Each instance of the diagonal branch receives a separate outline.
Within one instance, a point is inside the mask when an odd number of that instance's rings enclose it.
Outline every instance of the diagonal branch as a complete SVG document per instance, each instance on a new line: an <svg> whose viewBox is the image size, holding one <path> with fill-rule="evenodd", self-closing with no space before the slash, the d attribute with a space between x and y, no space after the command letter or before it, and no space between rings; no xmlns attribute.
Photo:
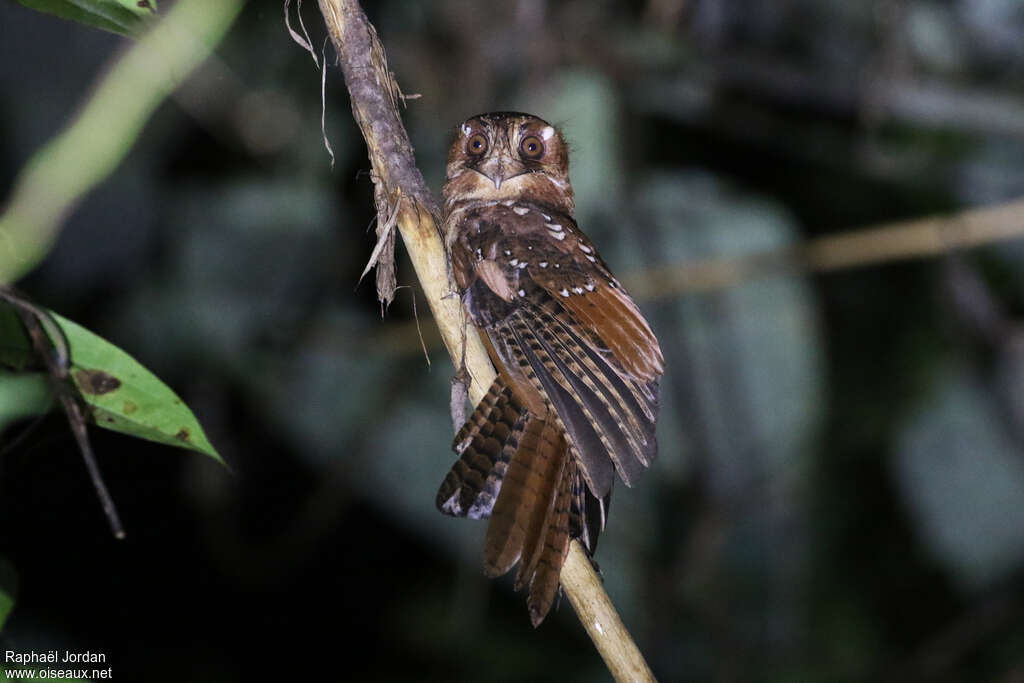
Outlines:
<svg viewBox="0 0 1024 683"><path fill-rule="evenodd" d="M471 380L470 397L475 402L483 396L495 375L479 336L464 334L466 322L461 304L448 277L448 266L437 226L438 205L416 164L411 145L397 109L400 92L392 74L388 69L385 55L375 30L355 0L318 0L339 59L352 102L353 115L365 138L371 163L378 217L378 238L393 239L385 234L392 217L397 217L397 225L443 339L453 358L463 358ZM394 286L393 249L385 245L378 255L378 294L382 301L390 301ZM389 287L381 288L382 283L391 283Z"/></svg>
<svg viewBox="0 0 1024 683"><path fill-rule="evenodd" d="M450 281L447 261L437 225L438 207L415 163L412 148L398 112L397 101L403 98L392 73L388 70L385 53L375 31L356 0L319 0L319 4L341 64L356 120L368 145L378 216L378 239L389 239L384 232L391 218L397 215L397 225L454 365L464 367L470 378L469 397L475 404L482 398L495 375L478 334L466 327L465 313ZM654 681L653 675L615 611L587 557L574 540L562 572L563 585L575 610L615 678L620 681ZM393 290L393 249L384 246L378 256L378 295L383 302L389 300Z"/></svg>

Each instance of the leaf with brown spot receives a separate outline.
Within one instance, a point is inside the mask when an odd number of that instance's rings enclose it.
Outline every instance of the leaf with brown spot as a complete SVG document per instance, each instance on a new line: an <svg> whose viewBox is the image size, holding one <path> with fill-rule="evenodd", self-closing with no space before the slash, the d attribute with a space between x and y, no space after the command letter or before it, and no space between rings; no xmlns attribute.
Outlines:
<svg viewBox="0 0 1024 683"><path fill-rule="evenodd" d="M73 374L76 385L83 394L100 395L108 393L117 390L121 385L120 380L102 370L94 370L78 369Z"/></svg>
<svg viewBox="0 0 1024 683"><path fill-rule="evenodd" d="M124 351L83 327L56 314L50 313L66 338L70 359L69 374L96 425L141 438L203 453L223 463L188 406L164 383ZM5 324L7 307L0 304L0 366L14 367L32 365L31 357L25 357L23 328ZM4 417L4 392L0 392L0 425ZM41 412L50 402L35 401L32 405L38 405ZM14 382L4 381L12 387L18 386ZM24 372L12 377L26 376Z"/></svg>

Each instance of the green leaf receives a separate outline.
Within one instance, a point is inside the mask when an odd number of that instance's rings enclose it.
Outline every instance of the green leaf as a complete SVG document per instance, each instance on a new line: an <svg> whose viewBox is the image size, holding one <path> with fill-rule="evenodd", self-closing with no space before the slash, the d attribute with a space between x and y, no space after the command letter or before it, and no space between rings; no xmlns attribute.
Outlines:
<svg viewBox="0 0 1024 683"><path fill-rule="evenodd" d="M54 404L51 393L48 376L43 372L21 373L13 373L0 369L0 430L13 421L47 412Z"/></svg>
<svg viewBox="0 0 1024 683"><path fill-rule="evenodd" d="M157 13L157 0L17 0L24 6L93 27L129 36L138 36L148 27L150 19Z"/></svg>
<svg viewBox="0 0 1024 683"><path fill-rule="evenodd" d="M152 441L193 450L208 455L223 464L223 460L209 442L193 413L171 389L126 352L74 322L51 312L54 321L59 325L67 340L71 360L70 377L86 404L95 423L102 427ZM46 375L42 373L11 372L3 368L19 370L33 364L34 353L29 340L17 316L9 306L0 306L0 428L13 419L45 412L52 403Z"/></svg>
<svg viewBox="0 0 1024 683"><path fill-rule="evenodd" d="M17 590L17 575L13 566L9 561L0 556L0 632L14 607Z"/></svg>
<svg viewBox="0 0 1024 683"><path fill-rule="evenodd" d="M127 353L81 326L58 315L52 314L68 340L72 362L71 377L85 401L91 408L94 421L102 427L157 442L190 449L208 455L223 464L223 460L208 441L200 425L191 411L172 390Z"/></svg>

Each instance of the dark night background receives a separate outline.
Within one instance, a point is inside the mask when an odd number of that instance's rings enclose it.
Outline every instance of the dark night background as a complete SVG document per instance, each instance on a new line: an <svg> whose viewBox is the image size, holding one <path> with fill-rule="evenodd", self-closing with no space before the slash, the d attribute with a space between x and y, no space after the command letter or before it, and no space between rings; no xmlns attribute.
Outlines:
<svg viewBox="0 0 1024 683"><path fill-rule="evenodd" d="M840 231L1024 197L1024 5L1014 0L718 0L365 2L404 92L423 94L404 113L421 169L439 191L449 131L470 114L502 108L532 112L562 126L570 141L579 222L649 315L667 356L658 460L638 487L618 487L598 554L606 586L659 679L666 681L1024 681L1024 326L1024 248L1014 240L959 253L821 274L773 276L714 292L651 292L644 279L653 269L777 248ZM535 632L509 577L489 582L480 571L483 523L445 518L433 508L435 490L451 463L448 390L452 369L400 246L399 297L382 319L370 279L355 286L374 243L370 167L337 69L328 72L326 130L338 159L332 171L320 134L320 73L284 30L281 2L252 0L210 61L155 114L123 164L66 219L57 247L18 287L37 302L84 325L131 353L185 398L233 472L200 455L93 428L90 435L129 538L112 539L63 415L54 412L11 448L32 420L12 420L17 397L0 400L0 550L20 578L17 605L0 636L0 650L88 649L106 653L116 679L146 681L292 680L314 672L320 680L606 680L609 676L566 601ZM65 125L127 40L0 1L0 186L6 194L29 155ZM302 13L318 47L325 33L314 2ZM424 361L412 314L415 296L432 364Z"/></svg>

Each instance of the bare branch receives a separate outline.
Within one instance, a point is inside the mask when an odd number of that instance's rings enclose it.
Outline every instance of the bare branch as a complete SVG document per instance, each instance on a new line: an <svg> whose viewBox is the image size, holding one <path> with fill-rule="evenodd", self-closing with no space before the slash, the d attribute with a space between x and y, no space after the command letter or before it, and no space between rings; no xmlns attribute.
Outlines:
<svg viewBox="0 0 1024 683"><path fill-rule="evenodd" d="M572 605L616 681L655 681L654 676L602 587L588 557L577 542L573 541L560 578Z"/></svg>
<svg viewBox="0 0 1024 683"><path fill-rule="evenodd" d="M411 146L397 109L399 90L387 66L385 54L376 33L355 0L320 0L320 7L339 58L352 103L353 113L366 141L371 162L378 216L378 239L386 229L390 217L397 216L397 225L445 344L455 359L464 356L471 383L469 392L471 400L480 401L495 375L478 334L462 334L467 323L459 298L451 295L454 289L448 278L447 262L437 226L438 206L415 162ZM393 258L389 264L386 254L380 254L377 265L393 283Z"/></svg>

